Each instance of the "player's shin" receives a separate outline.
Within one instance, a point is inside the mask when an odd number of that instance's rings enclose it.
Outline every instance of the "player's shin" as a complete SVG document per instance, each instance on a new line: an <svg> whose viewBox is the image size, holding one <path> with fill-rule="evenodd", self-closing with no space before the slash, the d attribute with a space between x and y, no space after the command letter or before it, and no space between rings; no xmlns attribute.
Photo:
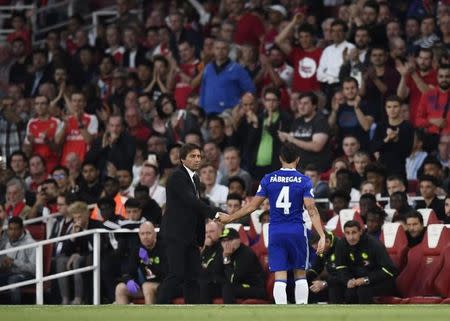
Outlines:
<svg viewBox="0 0 450 321"><path fill-rule="evenodd" d="M296 304L307 304L308 302L308 298L309 290L307 280L304 278L300 278L295 281L295 298Z"/></svg>
<svg viewBox="0 0 450 321"><path fill-rule="evenodd" d="M273 293L274 299L276 304L287 304L287 296L286 289L287 281L285 280L275 280L274 284Z"/></svg>

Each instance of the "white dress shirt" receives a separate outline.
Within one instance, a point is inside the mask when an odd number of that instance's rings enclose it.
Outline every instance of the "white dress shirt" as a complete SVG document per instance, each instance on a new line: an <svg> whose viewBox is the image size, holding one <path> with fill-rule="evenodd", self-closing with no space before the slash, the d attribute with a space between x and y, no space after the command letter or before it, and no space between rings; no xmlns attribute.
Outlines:
<svg viewBox="0 0 450 321"><path fill-rule="evenodd" d="M349 50L355 47L351 42L344 41L338 45L332 44L325 48L320 59L319 66L317 72L317 78L319 82L330 84L334 84L339 82L339 74L341 67L343 64L343 53L346 48Z"/></svg>

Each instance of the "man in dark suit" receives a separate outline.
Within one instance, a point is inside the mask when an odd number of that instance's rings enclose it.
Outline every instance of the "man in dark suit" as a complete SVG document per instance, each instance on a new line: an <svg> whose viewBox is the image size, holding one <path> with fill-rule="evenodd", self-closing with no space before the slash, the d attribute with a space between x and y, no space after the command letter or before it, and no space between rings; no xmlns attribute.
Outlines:
<svg viewBox="0 0 450 321"><path fill-rule="evenodd" d="M182 165L174 171L168 179L166 187L166 211L162 219L161 232L164 241L169 268L168 275L159 288L157 299L158 304L169 304L178 286L183 283L185 302L189 304L197 303L199 294L198 276L200 271L200 257L199 248L204 245L205 235L205 218L213 218L216 212L214 208L208 206L199 199L199 190L200 184L198 176L195 172L201 165L201 150L197 145L185 144L180 148L180 157Z"/></svg>

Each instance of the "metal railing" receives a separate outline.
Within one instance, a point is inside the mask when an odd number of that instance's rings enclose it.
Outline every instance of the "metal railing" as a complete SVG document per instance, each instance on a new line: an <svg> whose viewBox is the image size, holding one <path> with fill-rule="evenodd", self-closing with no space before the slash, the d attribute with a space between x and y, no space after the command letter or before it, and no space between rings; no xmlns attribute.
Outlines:
<svg viewBox="0 0 450 321"><path fill-rule="evenodd" d="M93 271L93 305L100 305L100 263L101 259L100 255L101 241L100 234L107 233L137 233L137 229L133 230L123 229L113 230L97 229L93 229L63 236L30 244L15 247L0 251L0 255L11 253L32 248L36 248L35 277L32 279L4 286L0 287L0 292L19 287L35 284L36 286L36 305L44 305L44 282L84 272ZM82 237L89 235L93 235L93 264L84 267L45 276L44 275L44 263L43 246L71 239Z"/></svg>

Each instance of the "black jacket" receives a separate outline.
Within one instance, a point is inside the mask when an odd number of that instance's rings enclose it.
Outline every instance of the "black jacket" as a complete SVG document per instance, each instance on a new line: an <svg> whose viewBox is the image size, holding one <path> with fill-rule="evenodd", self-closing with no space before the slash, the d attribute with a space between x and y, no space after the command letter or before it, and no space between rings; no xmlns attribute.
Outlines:
<svg viewBox="0 0 450 321"><path fill-rule="evenodd" d="M343 284L347 284L348 280L353 278L368 277L371 284L377 284L389 279L393 279L397 276L398 271L389 256L385 248L381 242L364 233L361 237L359 243L354 246L350 246L347 242L345 238L337 242L336 249L336 268L338 272L338 276Z"/></svg>
<svg viewBox="0 0 450 321"><path fill-rule="evenodd" d="M330 284L337 284L341 283L336 269L336 244L340 239L334 236L333 236L331 245L327 252L324 253L317 256L315 260L310 269L308 269L306 274L308 282L310 283L315 280L320 276L320 279L326 281Z"/></svg>
<svg viewBox="0 0 450 321"><path fill-rule="evenodd" d="M146 49L143 47L139 46L137 49L137 52L135 58L135 67L137 68L138 65L142 63L143 64L148 63L148 61L146 58ZM131 51L127 49L124 53L122 61L124 67L130 67L130 63L129 60Z"/></svg>
<svg viewBox="0 0 450 321"><path fill-rule="evenodd" d="M187 171L184 166L180 166L169 176L166 186L166 211L162 218L161 229L162 236L166 242L173 242L182 243L186 245L190 245L203 246L205 237L205 220L208 218L213 218L216 212L215 209L207 205L197 197L194 185Z"/></svg>
<svg viewBox="0 0 450 321"><path fill-rule="evenodd" d="M237 250L230 256L230 263L224 265L224 271L226 280L234 285L240 285L244 287L259 288L265 288L265 278L263 270L259 261L255 253L248 246L241 244Z"/></svg>
<svg viewBox="0 0 450 321"><path fill-rule="evenodd" d="M155 247L150 250L146 248L141 244L139 244L130 251L126 273L122 278L122 281L126 282L130 280L134 280L141 285L145 282L161 282L165 277L167 269L167 261L159 242L157 240ZM139 256L139 252L141 248L147 251L148 261L144 262Z"/></svg>
<svg viewBox="0 0 450 321"><path fill-rule="evenodd" d="M274 171L280 167L279 154L279 150L282 144L278 137L278 131L289 132L291 125L291 119L290 115L282 111L279 111L279 116L278 120L266 128L273 139L272 158L271 168L272 167ZM252 126L249 127L246 147L250 153L250 164L256 164L257 155L263 132L264 120L266 116L265 112L258 115L258 128L255 128Z"/></svg>
<svg viewBox="0 0 450 321"><path fill-rule="evenodd" d="M124 131L113 145L111 146L102 147L103 137L98 137L93 143L92 147L86 156L86 160L95 163L97 167L103 174L106 169L107 162L111 162L117 169L132 169L136 150L136 142L134 138Z"/></svg>
<svg viewBox="0 0 450 321"><path fill-rule="evenodd" d="M79 237L73 240L70 239L65 241L61 252L67 256L71 256L73 254L77 253L83 256L87 256L93 252L93 235L86 235L88 236ZM86 230L97 229L101 229L105 227L101 222L94 220L90 219ZM106 248L109 246L104 238L101 243L102 243L102 248Z"/></svg>
<svg viewBox="0 0 450 321"><path fill-rule="evenodd" d="M218 283L222 282L224 277L223 262L223 258L222 254L223 250L220 241L219 241L211 246L205 247L201 253L201 271L200 278L203 280L207 280L213 283Z"/></svg>

